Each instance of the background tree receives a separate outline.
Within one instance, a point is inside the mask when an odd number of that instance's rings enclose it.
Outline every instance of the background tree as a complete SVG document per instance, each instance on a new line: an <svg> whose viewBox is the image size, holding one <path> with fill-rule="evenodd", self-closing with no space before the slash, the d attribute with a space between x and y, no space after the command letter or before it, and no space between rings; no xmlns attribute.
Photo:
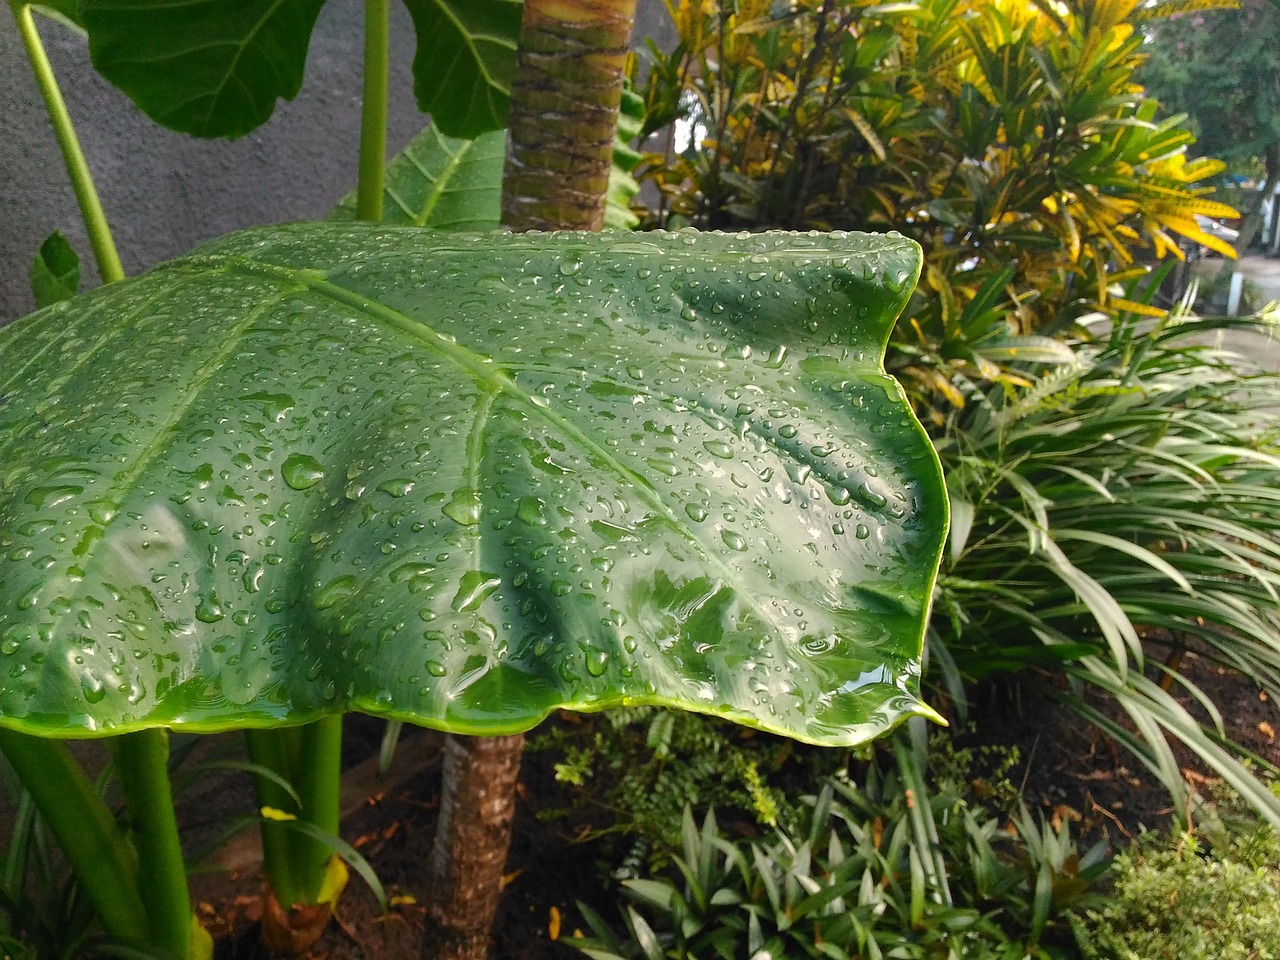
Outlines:
<svg viewBox="0 0 1280 960"><path fill-rule="evenodd" d="M1280 45L1280 7L1266 0L1242 0L1239 9L1202 11L1147 24L1148 42L1143 49L1148 58L1137 75L1149 93L1160 101L1166 112L1185 113L1198 138L1193 152L1226 161L1233 170L1246 170L1258 163L1263 173L1263 188L1244 200L1241 207L1246 218L1242 228L1239 248L1245 250L1261 225L1260 202L1280 185Z"/></svg>

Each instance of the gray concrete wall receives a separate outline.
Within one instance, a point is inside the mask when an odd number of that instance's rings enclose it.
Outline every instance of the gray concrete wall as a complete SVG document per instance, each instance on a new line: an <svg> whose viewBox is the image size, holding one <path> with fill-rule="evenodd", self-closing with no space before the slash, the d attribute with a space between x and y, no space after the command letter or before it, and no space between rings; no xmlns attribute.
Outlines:
<svg viewBox="0 0 1280 960"><path fill-rule="evenodd" d="M311 45L303 89L295 101L281 104L267 125L238 141L199 141L159 128L91 70L84 41L58 25L40 20L41 31L96 180L127 273L133 274L186 251L202 241L245 226L322 217L355 183L357 166L363 5L353 0L331 0L322 11ZM31 259L44 238L56 228L69 236L85 267L85 287L98 283L92 258L69 183L16 29L8 17L0 14L0 325L33 309L27 274ZM392 64L389 148L395 152L426 122L413 102L410 70L415 36L404 7L393 3ZM652 32L670 45L673 33L660 0L641 0L636 33L639 38Z"/></svg>

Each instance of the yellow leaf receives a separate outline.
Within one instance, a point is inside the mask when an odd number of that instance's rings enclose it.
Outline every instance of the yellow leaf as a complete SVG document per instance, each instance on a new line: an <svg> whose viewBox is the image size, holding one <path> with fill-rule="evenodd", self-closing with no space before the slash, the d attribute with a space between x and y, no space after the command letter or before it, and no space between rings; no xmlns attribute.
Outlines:
<svg viewBox="0 0 1280 960"><path fill-rule="evenodd" d="M843 112L849 120L862 136L880 161L884 161L886 157L885 148L873 126L861 112L853 109L846 108Z"/></svg>
<svg viewBox="0 0 1280 960"><path fill-rule="evenodd" d="M1164 317L1167 311L1145 304L1117 297L1112 297L1110 303L1114 307L1143 316L1158 318Z"/></svg>
<svg viewBox="0 0 1280 960"><path fill-rule="evenodd" d="M1193 218L1161 217L1160 221L1163 226L1189 239L1230 259L1236 259L1237 255L1235 250L1231 245L1204 231Z"/></svg>
<svg viewBox="0 0 1280 960"><path fill-rule="evenodd" d="M553 941L557 940L560 934L562 918L560 912L557 907L553 905L549 910L549 917L548 930L549 938Z"/></svg>
<svg viewBox="0 0 1280 960"><path fill-rule="evenodd" d="M915 378L918 382L944 396L948 402L957 408L963 407L965 403L965 397L955 386L950 379L935 370L912 366L905 369L905 373Z"/></svg>
<svg viewBox="0 0 1280 960"><path fill-rule="evenodd" d="M523 873L523 869L518 869L502 876L500 880L500 890L504 889Z"/></svg>
<svg viewBox="0 0 1280 960"><path fill-rule="evenodd" d="M1164 18L1196 11L1225 9L1231 10L1240 9L1239 0L1165 0L1165 2L1135 10L1133 16L1135 20L1139 22L1159 18Z"/></svg>
<svg viewBox="0 0 1280 960"><path fill-rule="evenodd" d="M349 871L344 861L336 855L332 855L329 861L324 878L317 895L317 903L336 903L349 880Z"/></svg>

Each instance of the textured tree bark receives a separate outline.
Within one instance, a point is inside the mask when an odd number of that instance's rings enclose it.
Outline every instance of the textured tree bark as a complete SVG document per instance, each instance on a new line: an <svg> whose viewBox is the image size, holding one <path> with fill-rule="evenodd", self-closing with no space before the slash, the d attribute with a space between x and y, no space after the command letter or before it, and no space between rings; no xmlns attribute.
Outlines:
<svg viewBox="0 0 1280 960"><path fill-rule="evenodd" d="M447 737L442 768L443 779L436 837L428 868L429 926L424 943L424 960L482 960L487 955L489 935L498 901L515 808L515 789L520 767L524 736L472 737L456 736Z"/></svg>
<svg viewBox="0 0 1280 960"><path fill-rule="evenodd" d="M623 77L636 0L525 0L517 66L512 88L508 146L503 185L502 223L513 230L600 230L602 225ZM439 819L429 867L429 927L424 942L423 960L484 960L498 900L511 831L523 736L475 738L450 735L446 742Z"/></svg>
<svg viewBox="0 0 1280 960"><path fill-rule="evenodd" d="M512 89L502 211L503 223L515 230L601 230L613 148L613 140L623 85L623 73L637 0L525 0L517 67Z"/></svg>

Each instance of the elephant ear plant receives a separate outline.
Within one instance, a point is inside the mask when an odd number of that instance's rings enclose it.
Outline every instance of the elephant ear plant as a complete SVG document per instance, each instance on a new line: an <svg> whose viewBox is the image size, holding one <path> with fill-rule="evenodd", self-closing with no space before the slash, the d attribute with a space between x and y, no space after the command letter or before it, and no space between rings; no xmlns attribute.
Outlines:
<svg viewBox="0 0 1280 960"><path fill-rule="evenodd" d="M40 807L112 938L182 959L208 951L191 916L165 764L168 731L248 730L265 810L278 819L263 830L267 873L283 913L329 904L342 880L334 861L340 718L353 710L482 738L520 733L555 711L647 703L689 708L819 744L858 744L909 716L935 716L917 697L921 639L946 523L946 498L932 447L880 363L887 335L919 272L919 248L898 236L452 233L345 221L234 233L142 276L55 304L0 330L0 744ZM59 740L109 736L132 829L124 834ZM366 133L356 216L377 220L383 185L376 127L384 89L366 82ZM95 61L130 62L101 21L146 4L88 0L59 7L88 26ZM385 65L385 4L371 2L367 79ZM157 32L131 33L138 64L159 60ZM304 15L315 3L257 4ZM192 2L181 9L214 18L216 4ZM253 63L256 34L233 67ZM239 82L257 97L261 78Z"/></svg>

